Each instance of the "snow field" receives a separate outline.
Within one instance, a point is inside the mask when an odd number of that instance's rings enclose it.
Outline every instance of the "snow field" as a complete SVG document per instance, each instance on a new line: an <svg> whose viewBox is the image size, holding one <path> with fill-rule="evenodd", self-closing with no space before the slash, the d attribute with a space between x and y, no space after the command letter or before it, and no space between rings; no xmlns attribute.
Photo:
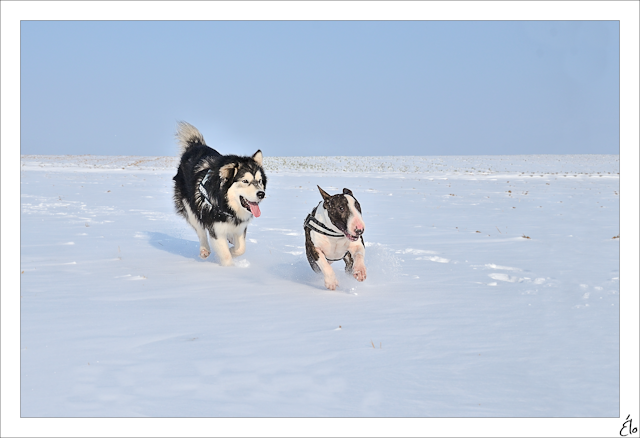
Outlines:
<svg viewBox="0 0 640 438"><path fill-rule="evenodd" d="M79 157L23 157L21 191L21 416L322 417L618 417L619 411L619 184L617 155L598 164L588 158L558 162L538 156L534 174L521 170L488 171L497 164L492 157L440 157L441 169L409 168L405 157L363 157L359 174L345 174L339 157L293 164L273 158L262 216L248 227L246 253L230 268L220 267L214 255L201 261L195 231L172 211L172 161L166 156L143 161L127 156L82 163ZM341 284L337 291L328 291L306 262L302 221L320 199L316 185L331 193L350 187L364 209L367 279L363 284L345 275L341 261L333 264ZM511 166L524 166L522 156Z"/></svg>

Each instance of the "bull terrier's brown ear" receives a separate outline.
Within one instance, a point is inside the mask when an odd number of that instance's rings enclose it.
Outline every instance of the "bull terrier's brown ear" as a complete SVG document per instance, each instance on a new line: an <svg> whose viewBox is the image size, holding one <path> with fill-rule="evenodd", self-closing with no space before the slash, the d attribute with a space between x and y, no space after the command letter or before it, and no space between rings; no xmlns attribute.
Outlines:
<svg viewBox="0 0 640 438"><path fill-rule="evenodd" d="M317 186L319 190L321 195L325 201L332 197L331 196L318 186Z"/></svg>
<svg viewBox="0 0 640 438"><path fill-rule="evenodd" d="M347 188L343 188L343 194L349 195L353 196L353 194L351 190Z"/></svg>
<svg viewBox="0 0 640 438"><path fill-rule="evenodd" d="M228 180L234 178L238 170L235 163L230 163L221 167L219 172L221 184L221 186Z"/></svg>
<svg viewBox="0 0 640 438"><path fill-rule="evenodd" d="M255 162L260 166L262 166L263 160L263 155L261 151L262 150L258 150L252 157Z"/></svg>

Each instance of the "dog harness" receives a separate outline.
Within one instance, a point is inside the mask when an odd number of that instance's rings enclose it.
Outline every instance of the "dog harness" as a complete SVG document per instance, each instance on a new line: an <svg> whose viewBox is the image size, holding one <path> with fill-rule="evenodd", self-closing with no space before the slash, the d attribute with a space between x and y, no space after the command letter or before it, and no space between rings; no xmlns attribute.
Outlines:
<svg viewBox="0 0 640 438"><path fill-rule="evenodd" d="M204 185L208 180L210 178L211 170L209 170L201 181L199 185L199 191L201 194L206 205L211 209L212 205L208 197L208 194Z"/></svg>
<svg viewBox="0 0 640 438"><path fill-rule="evenodd" d="M204 177L201 181L198 187L199 191L202 196L204 202L207 206L209 210L212 210L213 206L209 199L207 191L205 187L205 184L209 179L213 170L209 169ZM218 208L218 212L227 216L233 218L233 215ZM200 213L202 219L202 210L201 208Z"/></svg>
<svg viewBox="0 0 640 438"><path fill-rule="evenodd" d="M335 234L335 232L329 228L324 224L315 218L315 214L322 201L311 212L306 218L304 222L304 227L308 228L312 231L331 237L338 238L344 237L344 234ZM338 261L343 260L348 253L348 250L341 259L329 259L325 257L327 261ZM317 228L318 226L325 230L325 231ZM327 231L328 231L332 233L325 232Z"/></svg>
<svg viewBox="0 0 640 438"><path fill-rule="evenodd" d="M326 226L326 225L319 221L315 218L315 214L320 204L320 202L306 218L304 224L305 227L311 230L330 237L344 237L344 234L337 234L332 230ZM313 227L318 227L318 226L327 231L325 231ZM332 233L328 233L328 231Z"/></svg>

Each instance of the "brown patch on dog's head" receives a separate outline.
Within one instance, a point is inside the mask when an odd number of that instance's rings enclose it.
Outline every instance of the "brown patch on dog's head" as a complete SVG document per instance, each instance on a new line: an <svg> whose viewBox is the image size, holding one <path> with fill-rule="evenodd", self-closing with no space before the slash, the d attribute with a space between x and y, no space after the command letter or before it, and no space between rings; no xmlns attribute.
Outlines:
<svg viewBox="0 0 640 438"><path fill-rule="evenodd" d="M331 195L330 195L321 188L319 187L321 186L317 186L322 197L325 201L331 198Z"/></svg>
<svg viewBox="0 0 640 438"><path fill-rule="evenodd" d="M327 211L332 224L342 232L350 240L355 241L364 231L364 224L361 218L361 208L350 189L344 188L342 194L330 195L318 186L320 193L324 199L323 206ZM356 216L360 218L355 226L350 227L352 224L354 214L350 206L349 198L347 198L347 195L353 199L353 204L357 212Z"/></svg>
<svg viewBox="0 0 640 438"><path fill-rule="evenodd" d="M355 209L356 208L361 215L362 213L361 208L359 203L353 194L351 190L347 188L343 188L343 194L352 196L354 200Z"/></svg>

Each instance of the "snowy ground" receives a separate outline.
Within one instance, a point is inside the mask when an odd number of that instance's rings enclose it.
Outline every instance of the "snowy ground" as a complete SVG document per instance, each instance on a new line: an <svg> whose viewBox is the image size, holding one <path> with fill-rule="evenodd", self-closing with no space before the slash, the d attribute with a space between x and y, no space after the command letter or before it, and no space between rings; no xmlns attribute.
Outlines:
<svg viewBox="0 0 640 438"><path fill-rule="evenodd" d="M619 156L592 156L266 158L269 182L261 216L249 225L247 251L232 268L222 268L216 259L199 260L196 234L173 210L171 196L175 157L22 156L21 165L21 405L21 417L364 417L619 417L619 290ZM363 209L368 277L363 284L345 276L337 262L340 286L335 292L324 290L322 279L311 271L304 254L303 218L320 200L316 184L333 194L345 187L352 189Z"/></svg>

